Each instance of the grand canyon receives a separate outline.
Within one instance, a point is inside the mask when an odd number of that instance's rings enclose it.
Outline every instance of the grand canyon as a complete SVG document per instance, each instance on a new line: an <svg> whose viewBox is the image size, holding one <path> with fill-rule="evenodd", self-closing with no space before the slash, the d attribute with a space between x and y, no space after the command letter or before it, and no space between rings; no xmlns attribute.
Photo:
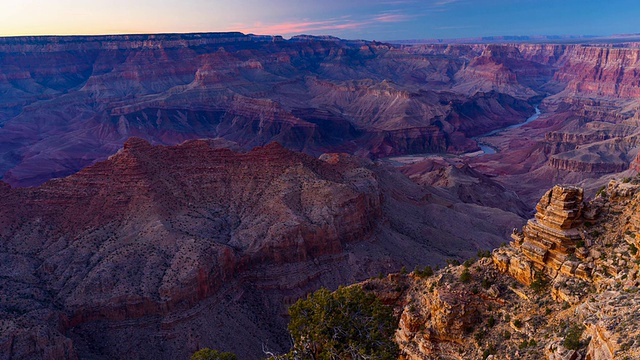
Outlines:
<svg viewBox="0 0 640 360"><path fill-rule="evenodd" d="M458 358L607 359L639 356L640 342L626 339L614 319L630 323L638 291L636 244L640 117L640 43L609 40L503 43L410 44L341 39L328 36L260 36L231 33L0 38L0 359L95 359L128 358L185 359L204 346L232 352L242 359L265 358L266 352L285 353L292 346L287 330L287 307L319 288L358 284L393 308L400 322L395 337L404 359ZM584 346L574 349L562 342L567 333L555 330L560 321L585 324ZM426 266L443 267L428 279L402 270ZM491 254L463 266L454 264L494 249ZM498 320L496 327L483 325L483 316ZM472 282L456 280L471 268ZM612 303L624 296L627 306Z"/></svg>

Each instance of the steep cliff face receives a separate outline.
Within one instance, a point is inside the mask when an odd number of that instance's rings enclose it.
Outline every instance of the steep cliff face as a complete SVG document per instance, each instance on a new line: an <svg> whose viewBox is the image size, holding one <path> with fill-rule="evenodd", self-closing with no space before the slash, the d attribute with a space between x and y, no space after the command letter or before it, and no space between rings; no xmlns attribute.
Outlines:
<svg viewBox="0 0 640 360"><path fill-rule="evenodd" d="M573 46L568 48L560 61L561 65L554 76L554 80L568 84L567 91L579 94L612 97L633 98L640 96L640 87L638 67L640 66L640 50L632 48L627 49L585 46Z"/></svg>
<svg viewBox="0 0 640 360"><path fill-rule="evenodd" d="M519 217L504 211L461 203L454 195L438 190L421 188L391 168L344 154L325 154L318 159L271 144L244 154L217 148L219 141L202 140L188 141L176 147L154 146L140 138L131 138L118 153L67 178L51 180L38 187L13 189L0 182L0 273L0 328L0 349L11 358L144 357L182 359L204 345L235 352L244 358L261 357L263 343L272 350L284 351L289 345L286 329L286 305L320 286L335 287L404 266L413 266L419 258L441 263L453 247L467 253L499 243L506 224L519 221ZM452 219L473 225L483 233L469 242L470 234L453 226ZM497 220L489 224L484 219L490 214Z"/></svg>
<svg viewBox="0 0 640 360"><path fill-rule="evenodd" d="M450 265L432 275L419 269L408 275L395 275L362 283L364 289L374 292L395 309L399 322L395 339L400 346L403 359L426 359L439 358L462 359L634 359L640 355L638 340L640 330L635 321L638 308L638 275L637 208L640 198L640 181L637 177L623 182L612 181L594 201L583 203L583 189L570 186L556 186L545 194L537 206L537 213L521 231L514 230L512 243L496 249L490 257L470 260L459 266Z"/></svg>

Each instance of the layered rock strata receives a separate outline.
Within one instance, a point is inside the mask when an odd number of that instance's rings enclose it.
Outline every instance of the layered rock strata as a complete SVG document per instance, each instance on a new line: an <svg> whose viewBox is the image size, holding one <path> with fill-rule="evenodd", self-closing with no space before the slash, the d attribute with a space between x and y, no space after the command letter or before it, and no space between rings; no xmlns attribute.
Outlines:
<svg viewBox="0 0 640 360"><path fill-rule="evenodd" d="M571 186L556 186L545 195L538 205L538 214L520 232L514 233L514 244L496 249L490 258L470 259L460 266L450 265L432 274L418 269L410 274L370 280L362 284L363 288L372 291L395 308L399 321L395 339L401 350L401 359L410 360L439 359L524 359L535 360L584 359L593 360L636 359L640 357L640 328L638 324L640 301L640 259L637 209L640 205L640 176L611 182L601 190L595 199L582 205L583 189ZM539 253L567 258L559 269L556 262L539 258ZM530 273L532 269L540 274L528 285L532 275L523 276L521 271ZM579 263L571 259L574 247Z"/></svg>
<svg viewBox="0 0 640 360"><path fill-rule="evenodd" d="M584 264L580 267L578 263L569 259L574 254L579 243L584 246L583 235L577 229L582 221L583 199L583 189L571 186L558 186L546 192L536 207L537 213L523 228L521 232L514 229L512 248L498 253L494 258L500 269L511 274L523 283L529 285L535 280L536 272L542 272L554 278L559 272L570 275L588 276L584 269Z"/></svg>
<svg viewBox="0 0 640 360"><path fill-rule="evenodd" d="M444 191L420 187L390 167L344 154L326 154L318 158L290 151L275 143L244 153L218 147L228 145L222 141L194 140L173 147L155 146L140 138L130 138L118 153L69 177L52 180L38 187L13 188L0 181L0 278L0 355L13 359L134 358L183 359L204 346L237 353L243 360L263 357L263 345L274 351L285 351L290 344L286 331L286 306L321 286L332 288L405 266L414 267L418 258L442 263L453 249L471 255L476 249L498 245L508 225L521 219L505 211L464 203ZM474 224L469 230L459 229L453 223Z"/></svg>

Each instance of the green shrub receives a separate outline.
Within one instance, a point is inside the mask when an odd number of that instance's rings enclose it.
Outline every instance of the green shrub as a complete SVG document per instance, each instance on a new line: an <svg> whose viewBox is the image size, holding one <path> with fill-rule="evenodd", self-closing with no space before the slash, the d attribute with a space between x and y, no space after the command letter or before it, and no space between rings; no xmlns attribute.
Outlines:
<svg viewBox="0 0 640 360"><path fill-rule="evenodd" d="M487 278L483 278L482 283L481 281L481 286L485 289L489 289L491 287L492 283Z"/></svg>
<svg viewBox="0 0 640 360"><path fill-rule="evenodd" d="M493 345L494 344L489 344L488 348L483 351L482 358L483 360L490 356L490 355L494 355L496 354L496 350Z"/></svg>
<svg viewBox="0 0 640 360"><path fill-rule="evenodd" d="M292 305L289 310L291 318L288 328L294 342L294 346L291 355L295 352L298 357L320 359L354 358L352 354L358 354L358 358L397 359L399 350L393 339L398 321L394 318L392 309L383 305L375 295L366 293L358 286L351 287L341 287L333 293L325 289L321 289Z"/></svg>
<svg viewBox="0 0 640 360"><path fill-rule="evenodd" d="M466 268L468 268L475 263L476 259L474 258L472 258L467 260L463 263L463 266Z"/></svg>
<svg viewBox="0 0 640 360"><path fill-rule="evenodd" d="M452 266L456 266L460 265L460 262L458 260L454 259L447 259L446 262L447 264Z"/></svg>
<svg viewBox="0 0 640 360"><path fill-rule="evenodd" d="M491 257L491 251L489 250L479 250L477 253L477 257L480 258L487 258ZM501 245L502 248L503 244L504 244L505 247L506 245L507 244L503 242Z"/></svg>
<svg viewBox="0 0 640 360"><path fill-rule="evenodd" d="M538 293L542 292L547 286L548 282L544 276L541 272L536 272L534 277L534 281L530 284L531 289Z"/></svg>
<svg viewBox="0 0 640 360"><path fill-rule="evenodd" d="M464 269L460 276L459 280L463 283L469 283L471 280L471 275L468 269Z"/></svg>
<svg viewBox="0 0 640 360"><path fill-rule="evenodd" d="M493 315L491 315L488 320L487 323L487 324L489 327L493 327L495 324L495 319Z"/></svg>
<svg viewBox="0 0 640 360"><path fill-rule="evenodd" d="M228 352L221 352L207 348L204 348L194 353L189 360L238 360L235 354Z"/></svg>
<svg viewBox="0 0 640 360"><path fill-rule="evenodd" d="M417 266L415 271L414 269L414 273L421 278L427 278L433 276L434 272L431 266L424 266L426 267L422 270L420 270Z"/></svg>
<svg viewBox="0 0 640 360"><path fill-rule="evenodd" d="M580 338L585 328L582 324L574 324L569 330L563 342L563 346L568 349L573 350L578 350L581 346Z"/></svg>
<svg viewBox="0 0 640 360"><path fill-rule="evenodd" d="M515 327L520 328L522 327L522 322L518 319L516 319L513 324L514 324Z"/></svg>

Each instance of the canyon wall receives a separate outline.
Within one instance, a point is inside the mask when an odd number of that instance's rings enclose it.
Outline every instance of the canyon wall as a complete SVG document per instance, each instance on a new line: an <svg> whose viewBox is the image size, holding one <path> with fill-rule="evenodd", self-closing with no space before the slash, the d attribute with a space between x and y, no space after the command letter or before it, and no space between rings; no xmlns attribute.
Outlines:
<svg viewBox="0 0 640 360"><path fill-rule="evenodd" d="M533 105L545 97L548 110L570 106L573 112L587 118L610 121L615 113L623 120L636 113L631 103L638 93L637 48L600 47L593 45L500 44L399 46L372 42L343 40L329 37L297 37L287 40L277 37L221 33L217 34L150 35L75 37L21 37L0 39L0 89L4 94L0 104L0 171L4 180L15 186L37 185L53 177L65 176L114 153L131 136L143 137L155 144L176 144L194 138L226 138L247 150L276 140L291 149L317 155L327 151L341 151L372 157L430 152L459 154L479 149L473 137L521 122L534 112ZM613 105L607 116L595 113L603 108L585 104L591 98L607 98ZM567 161L553 160L552 164L567 168Z"/></svg>

